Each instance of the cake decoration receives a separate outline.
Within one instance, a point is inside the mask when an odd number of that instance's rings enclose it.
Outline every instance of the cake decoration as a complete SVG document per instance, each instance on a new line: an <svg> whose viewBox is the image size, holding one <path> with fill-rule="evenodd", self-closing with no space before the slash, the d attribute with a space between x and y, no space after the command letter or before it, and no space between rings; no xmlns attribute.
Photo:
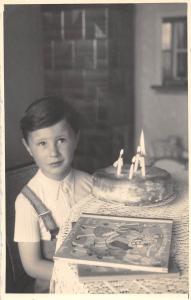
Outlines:
<svg viewBox="0 0 191 300"><path fill-rule="evenodd" d="M122 203L126 205L147 206L159 206L171 201L176 197L174 182L170 174L165 170L151 165L146 167L145 166L145 156L146 152L145 149L144 134L142 130L140 137L140 142L137 148L137 153L132 159L130 165L123 162L123 158L124 150L121 148L118 159L114 164L105 168L97 170L93 175L93 187L92 191L94 196L105 201L112 202Z"/></svg>
<svg viewBox="0 0 191 300"><path fill-rule="evenodd" d="M133 166L130 166L133 168L130 168L131 170L129 177L129 179L132 179L134 172L137 172L137 170L140 164L142 176L145 177L146 170L145 169L145 154L146 156L145 148L144 135L143 130L142 130L140 138L140 144L137 148L137 155L132 158L132 162Z"/></svg>
<svg viewBox="0 0 191 300"><path fill-rule="evenodd" d="M123 157L122 157L124 153L124 151L122 148L120 151L118 160L113 163L113 166L117 169L116 174L118 176L122 175L121 174L121 172L123 165Z"/></svg>

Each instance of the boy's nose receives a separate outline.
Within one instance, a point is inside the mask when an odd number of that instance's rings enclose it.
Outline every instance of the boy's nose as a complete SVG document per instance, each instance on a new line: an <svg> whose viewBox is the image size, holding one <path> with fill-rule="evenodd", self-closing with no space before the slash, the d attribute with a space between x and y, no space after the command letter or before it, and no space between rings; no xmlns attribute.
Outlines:
<svg viewBox="0 0 191 300"><path fill-rule="evenodd" d="M51 144L49 151L50 149L50 156L54 156L52 157L58 156L59 153L58 148L57 146L53 144L52 146Z"/></svg>

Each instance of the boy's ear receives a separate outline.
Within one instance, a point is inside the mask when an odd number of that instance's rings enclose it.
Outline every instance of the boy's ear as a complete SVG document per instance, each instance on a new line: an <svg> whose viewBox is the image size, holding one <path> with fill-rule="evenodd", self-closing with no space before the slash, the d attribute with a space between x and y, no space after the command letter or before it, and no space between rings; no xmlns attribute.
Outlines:
<svg viewBox="0 0 191 300"><path fill-rule="evenodd" d="M23 138L22 137L22 142L24 146L30 155L33 156L29 146L25 139Z"/></svg>

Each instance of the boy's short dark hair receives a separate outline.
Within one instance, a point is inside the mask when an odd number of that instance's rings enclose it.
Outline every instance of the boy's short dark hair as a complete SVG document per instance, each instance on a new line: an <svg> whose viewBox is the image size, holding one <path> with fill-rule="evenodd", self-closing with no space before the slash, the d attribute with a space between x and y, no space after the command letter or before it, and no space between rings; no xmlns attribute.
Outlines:
<svg viewBox="0 0 191 300"><path fill-rule="evenodd" d="M51 126L55 124L63 119L65 119L68 123L73 129L75 133L78 133L80 128L80 123L79 116L75 110L68 103L64 101L60 98L52 96L54 97L44 97L37 100L32 103L27 109L23 117L20 122L20 127L24 138L27 142L29 132L30 132L47 127Z"/></svg>

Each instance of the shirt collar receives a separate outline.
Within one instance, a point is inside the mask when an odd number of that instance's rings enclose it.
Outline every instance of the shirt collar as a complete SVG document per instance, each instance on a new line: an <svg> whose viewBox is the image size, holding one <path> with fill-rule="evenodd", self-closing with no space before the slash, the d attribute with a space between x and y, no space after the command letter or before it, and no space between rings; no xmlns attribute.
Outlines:
<svg viewBox="0 0 191 300"><path fill-rule="evenodd" d="M72 168L69 173L67 175L63 180L58 180L52 179L46 176L41 170L40 168L38 171L38 175L40 179L42 179L43 182L48 185L50 184L55 186L55 187L60 185L60 184L68 186L71 186L73 183L74 177L74 173Z"/></svg>
<svg viewBox="0 0 191 300"><path fill-rule="evenodd" d="M71 183L73 179L73 169L71 169L69 173L67 175L62 181L62 182L67 183Z"/></svg>

